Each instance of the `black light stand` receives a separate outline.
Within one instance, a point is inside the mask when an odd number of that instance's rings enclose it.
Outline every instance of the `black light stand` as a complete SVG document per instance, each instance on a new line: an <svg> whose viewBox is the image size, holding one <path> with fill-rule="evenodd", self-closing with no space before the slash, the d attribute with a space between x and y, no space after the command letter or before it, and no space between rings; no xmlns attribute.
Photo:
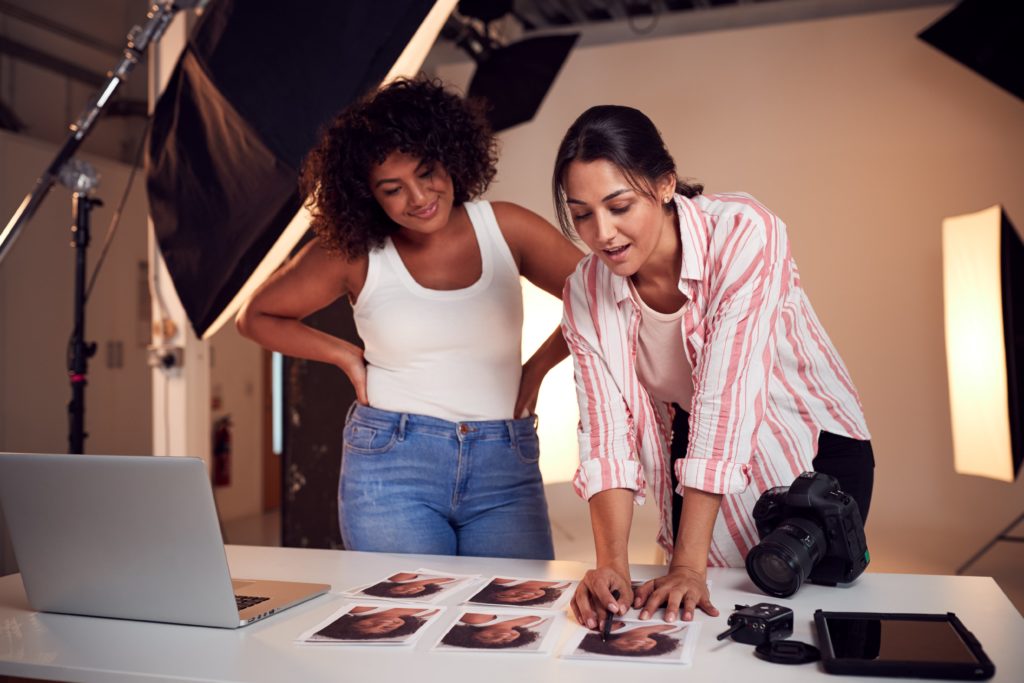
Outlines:
<svg viewBox="0 0 1024 683"><path fill-rule="evenodd" d="M62 168L59 176L61 183L72 189L72 211L74 222L71 227L72 236L71 247L75 249L74 297L73 304L74 326L67 350L67 368L71 385L71 400L68 405L69 431L69 441L68 452L72 454L84 454L85 426L85 388L87 384L88 360L96 353L96 344L85 341L86 269L86 255L90 240L90 212L93 207L103 205L100 200L92 197L91 193L98 183L98 177L94 169L88 163L72 160Z"/></svg>
<svg viewBox="0 0 1024 683"><path fill-rule="evenodd" d="M203 4L197 0L162 0L152 5L142 26L135 26L128 35L127 44L120 61L108 75L108 80L75 123L71 124L69 136L0 234L0 263L9 251L20 231L29 221L57 180L71 189L74 220L71 245L75 249L74 326L67 350L67 368L71 384L72 398L68 405L69 429L69 453L80 454L84 452L85 428L84 422L88 359L96 352L96 344L85 342L86 266L86 250L89 244L89 213L94 206L102 205L101 201L90 196L98 181L95 171L87 164L76 161L73 157L116 90L143 57L150 44L159 40L176 12Z"/></svg>

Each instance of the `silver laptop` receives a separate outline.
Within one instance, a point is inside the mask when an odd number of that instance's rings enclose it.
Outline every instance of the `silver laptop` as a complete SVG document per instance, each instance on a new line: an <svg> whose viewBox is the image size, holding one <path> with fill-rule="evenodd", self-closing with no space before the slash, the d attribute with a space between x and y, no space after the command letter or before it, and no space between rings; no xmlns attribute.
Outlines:
<svg viewBox="0 0 1024 683"><path fill-rule="evenodd" d="M327 592L331 586L324 584L247 580L231 581L205 463L196 458L135 456L0 454L0 499L30 605L39 611L229 628L243 626Z"/></svg>

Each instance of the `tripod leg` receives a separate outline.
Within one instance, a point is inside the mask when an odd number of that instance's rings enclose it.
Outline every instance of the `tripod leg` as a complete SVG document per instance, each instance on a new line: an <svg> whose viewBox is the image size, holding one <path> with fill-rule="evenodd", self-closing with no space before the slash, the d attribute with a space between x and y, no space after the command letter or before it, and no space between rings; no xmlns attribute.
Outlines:
<svg viewBox="0 0 1024 683"><path fill-rule="evenodd" d="M1021 513L1015 520L992 539L982 548L956 570L956 575L961 575L972 565L992 548L996 543L1006 540L1019 540L1007 535L1010 531L1024 520L1024 513Z"/></svg>

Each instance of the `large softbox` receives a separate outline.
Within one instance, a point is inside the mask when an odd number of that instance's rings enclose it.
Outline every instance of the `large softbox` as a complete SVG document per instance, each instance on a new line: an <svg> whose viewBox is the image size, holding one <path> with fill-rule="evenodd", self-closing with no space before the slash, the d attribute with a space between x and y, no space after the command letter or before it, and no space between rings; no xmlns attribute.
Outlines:
<svg viewBox="0 0 1024 683"><path fill-rule="evenodd" d="M430 14L435 0L380 0L361 2L214 0L200 19L154 112L153 126L148 148L147 190L157 240L180 299L198 336L204 336L249 279L302 204L296 184L301 160L315 143L319 130L337 111L382 81Z"/></svg>

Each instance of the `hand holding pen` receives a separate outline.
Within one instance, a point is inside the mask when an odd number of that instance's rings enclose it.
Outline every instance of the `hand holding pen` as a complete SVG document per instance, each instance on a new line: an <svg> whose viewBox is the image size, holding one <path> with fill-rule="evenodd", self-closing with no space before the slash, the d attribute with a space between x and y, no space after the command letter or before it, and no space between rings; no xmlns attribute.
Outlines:
<svg viewBox="0 0 1024 683"><path fill-rule="evenodd" d="M607 617L625 613L632 598L632 588L629 580L628 567L623 571L618 571L608 565L588 571L578 585L570 605L578 623L592 630L601 629Z"/></svg>
<svg viewBox="0 0 1024 683"><path fill-rule="evenodd" d="M613 620L613 616L610 612L605 618L604 624L601 635L602 642L606 641L610 635L611 628ZM620 591L613 589L611 593L616 602L620 599Z"/></svg>

